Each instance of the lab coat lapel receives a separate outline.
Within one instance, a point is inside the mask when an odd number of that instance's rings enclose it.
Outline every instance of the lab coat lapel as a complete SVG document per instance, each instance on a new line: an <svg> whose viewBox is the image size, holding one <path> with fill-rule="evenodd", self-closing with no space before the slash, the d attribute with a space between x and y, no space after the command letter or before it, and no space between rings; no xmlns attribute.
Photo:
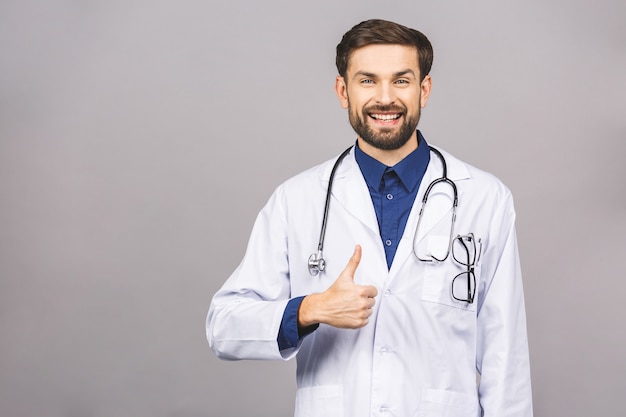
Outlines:
<svg viewBox="0 0 626 417"><path fill-rule="evenodd" d="M423 215L420 224L416 241L420 242L443 217L448 213L452 206L453 192L450 186L445 185L441 185L432 190L428 198L426 215ZM420 186L411 214L411 221L413 228L409 230L415 231L419 220L419 214L422 209L423 203L423 199L427 189L431 183L442 175L442 164L435 155L431 153L431 158L426 172Z"/></svg>
<svg viewBox="0 0 626 417"><path fill-rule="evenodd" d="M426 173L423 178L400 243L394 259L394 265L397 261L401 265L407 257L413 253L413 245L423 199L426 191L431 182L441 177L443 166L436 154L432 153ZM452 208L453 194L452 187L442 184L431 191L427 204L426 214L422 219L415 242L419 244L445 216L449 216ZM448 169L448 177L459 186L457 181L469 178L469 174L464 164L442 150ZM459 202L462 196L462 190L458 188Z"/></svg>
<svg viewBox="0 0 626 417"><path fill-rule="evenodd" d="M333 183L332 192L333 199L347 211L379 236L378 225L370 194L362 174L354 157L354 149L344 158L335 175L335 179ZM325 175L326 180L330 175L330 168ZM336 202L331 201L331 207Z"/></svg>

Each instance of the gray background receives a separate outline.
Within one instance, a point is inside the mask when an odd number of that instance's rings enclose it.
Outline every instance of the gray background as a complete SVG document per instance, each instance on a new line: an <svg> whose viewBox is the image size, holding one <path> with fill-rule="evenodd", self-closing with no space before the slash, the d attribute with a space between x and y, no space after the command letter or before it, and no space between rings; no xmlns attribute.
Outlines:
<svg viewBox="0 0 626 417"><path fill-rule="evenodd" d="M626 228L625 143L626 6L622 0L428 1L138 1L2 1L0 12L0 416L17 417L183 416L288 416L293 412L294 362L222 362L210 355L202 326L211 296L240 261L254 217L277 184L297 172L330 158L355 140L346 118L334 95L334 48L343 33L359 21L376 16L424 30L434 44L433 92L420 126L428 140L499 176L514 192L518 214L518 230L525 282L536 416L623 416L623 396L626 391L625 271Z"/></svg>

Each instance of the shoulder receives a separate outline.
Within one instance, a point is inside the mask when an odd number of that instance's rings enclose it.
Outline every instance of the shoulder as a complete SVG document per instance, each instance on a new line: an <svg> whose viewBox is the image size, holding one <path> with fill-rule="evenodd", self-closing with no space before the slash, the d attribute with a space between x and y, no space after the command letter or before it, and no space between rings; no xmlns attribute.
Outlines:
<svg viewBox="0 0 626 417"><path fill-rule="evenodd" d="M338 156L336 156L331 159L309 168L291 177L276 187L270 199L283 205L287 205L295 203L301 204L307 201L317 201L325 195L327 188L330 174Z"/></svg>
<svg viewBox="0 0 626 417"><path fill-rule="evenodd" d="M472 192L474 195L481 196L485 198L494 199L501 201L508 200L512 200L511 190L496 176L492 173L479 168L462 160L448 152L442 149L437 147L444 157L448 167L448 175L456 183L460 190Z"/></svg>
<svg viewBox="0 0 626 417"><path fill-rule="evenodd" d="M277 191L289 195L300 195L304 193L312 192L320 190L326 191L327 186L332 169L339 155L332 158L301 172L285 181L277 187ZM344 160L347 166L351 164L347 161L354 157ZM343 163L340 171L344 170ZM337 176L342 175L338 172Z"/></svg>

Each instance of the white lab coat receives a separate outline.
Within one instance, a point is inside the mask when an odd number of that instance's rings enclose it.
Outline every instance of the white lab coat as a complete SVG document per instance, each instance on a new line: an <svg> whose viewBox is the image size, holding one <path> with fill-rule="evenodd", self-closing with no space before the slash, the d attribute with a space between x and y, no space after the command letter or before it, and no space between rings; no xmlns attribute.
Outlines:
<svg viewBox="0 0 626 417"><path fill-rule="evenodd" d="M324 251L327 267L325 272L313 278L308 272L307 260L317 247L328 179L334 160L315 167L287 181L278 187L257 217L243 261L213 298L206 323L208 341L215 354L224 359L287 359L297 356L297 374L296 417L477 417L531 417L532 413L529 360L522 284L514 224L515 214L510 191L495 177L464 163L444 152L450 177L457 184L459 197L454 235L472 232L482 243L482 253L476 268L477 295L472 305L451 298L451 279L465 268L450 259L438 264L418 261L413 253L413 241L422 197L429 183L442 175L442 164L433 153L392 265L388 271L375 213L367 187L352 151L339 166L333 186ZM305 338L296 349L278 351L277 334L289 298L323 291L331 285L346 265L357 243L362 246L362 259L355 275L355 283L375 285L379 292L369 325L357 330L339 329L324 325ZM437 191L429 199L427 212L439 214L422 219L418 242L435 245L442 240L435 235L439 218L449 214L450 201L445 192Z"/></svg>

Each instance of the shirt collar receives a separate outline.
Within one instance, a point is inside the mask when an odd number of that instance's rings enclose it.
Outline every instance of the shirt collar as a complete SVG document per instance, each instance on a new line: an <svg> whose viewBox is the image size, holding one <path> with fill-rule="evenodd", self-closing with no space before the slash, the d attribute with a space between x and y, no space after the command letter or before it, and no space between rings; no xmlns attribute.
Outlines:
<svg viewBox="0 0 626 417"><path fill-rule="evenodd" d="M430 160L429 146L419 130L417 131L418 141L418 147L402 160L392 167L388 167L365 153L358 146L355 146L355 158L368 186L378 190L383 176L387 169L391 168L395 171L403 185L410 191L414 189L421 181Z"/></svg>

